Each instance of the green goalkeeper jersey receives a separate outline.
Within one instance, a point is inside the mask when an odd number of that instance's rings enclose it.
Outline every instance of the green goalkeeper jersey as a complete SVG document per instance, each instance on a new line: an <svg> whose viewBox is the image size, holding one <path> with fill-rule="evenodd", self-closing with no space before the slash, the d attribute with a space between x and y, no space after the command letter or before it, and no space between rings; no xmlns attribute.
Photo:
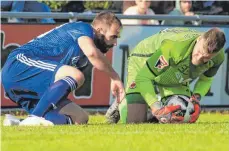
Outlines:
<svg viewBox="0 0 229 151"><path fill-rule="evenodd" d="M130 55L128 62L127 92L127 93L131 93L137 90L144 94L143 91L147 92L153 89L148 87L150 84L158 87L161 96L163 97L175 94L180 94L190 96L191 94L189 87L189 82L199 77L199 78L194 89L194 93L198 93L202 96L205 95L210 87L212 80L212 78L216 73L219 67L222 63L224 59L224 51L222 50L212 59L203 65L195 66L191 64L191 55L197 39L202 33L195 30L190 29L186 28L172 28L163 30L156 34L152 36L147 38L139 43L135 48ZM138 84L144 83L143 81L148 81L147 86L142 85L146 90L141 90L133 88L133 81L137 88ZM153 92L151 97L147 97L152 101L156 99Z"/></svg>

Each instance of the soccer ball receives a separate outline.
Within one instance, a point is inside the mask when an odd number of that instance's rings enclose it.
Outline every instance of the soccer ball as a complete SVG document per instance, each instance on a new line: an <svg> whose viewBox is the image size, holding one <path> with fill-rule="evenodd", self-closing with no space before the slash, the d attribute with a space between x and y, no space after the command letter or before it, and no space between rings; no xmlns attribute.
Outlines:
<svg viewBox="0 0 229 151"><path fill-rule="evenodd" d="M174 95L170 97L166 100L166 106L173 105L179 105L181 106L181 110L176 111L175 114L178 116L183 116L184 118L184 122L185 122L189 121L190 117L190 116L194 111L194 105L189 101L189 97L181 95Z"/></svg>

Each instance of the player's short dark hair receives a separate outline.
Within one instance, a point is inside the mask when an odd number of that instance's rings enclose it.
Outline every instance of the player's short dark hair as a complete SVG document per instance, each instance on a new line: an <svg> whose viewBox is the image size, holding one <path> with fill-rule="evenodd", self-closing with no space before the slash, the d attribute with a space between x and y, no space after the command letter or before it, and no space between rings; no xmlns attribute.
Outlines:
<svg viewBox="0 0 229 151"><path fill-rule="evenodd" d="M109 26L110 26L115 23L116 24L118 24L121 28L122 26L122 24L119 18L117 18L117 16L112 12L107 11L103 11L101 12L98 14L97 14L92 23L93 26L97 24L101 24L99 23L105 24Z"/></svg>
<svg viewBox="0 0 229 151"><path fill-rule="evenodd" d="M218 28L213 28L211 29L205 33L203 35L204 40L206 40L205 46L204 46L208 52L209 53L215 53L219 51L223 48L226 41L225 35L224 32L223 32Z"/></svg>

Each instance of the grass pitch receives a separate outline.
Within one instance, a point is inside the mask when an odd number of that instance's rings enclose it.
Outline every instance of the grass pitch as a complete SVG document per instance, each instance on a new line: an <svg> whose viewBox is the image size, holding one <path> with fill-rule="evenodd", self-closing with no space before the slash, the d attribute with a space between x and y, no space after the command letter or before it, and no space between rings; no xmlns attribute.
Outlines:
<svg viewBox="0 0 229 151"><path fill-rule="evenodd" d="M2 151L88 151L162 151L229 151L229 114L209 113L201 114L201 115L197 123L193 124L134 124L122 125L124 124L110 125L106 124L104 117L100 115L90 116L89 125L71 126L38 127L3 127L2 124L3 117L1 120L1 137L2 135L1 147Z"/></svg>

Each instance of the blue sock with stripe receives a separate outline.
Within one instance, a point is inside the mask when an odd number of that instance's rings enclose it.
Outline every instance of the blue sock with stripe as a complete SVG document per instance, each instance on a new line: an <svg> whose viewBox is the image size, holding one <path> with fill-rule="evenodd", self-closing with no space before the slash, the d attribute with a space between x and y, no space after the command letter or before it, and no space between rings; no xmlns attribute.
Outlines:
<svg viewBox="0 0 229 151"><path fill-rule="evenodd" d="M64 98L66 98L70 92L76 89L78 85L76 81L72 78L68 76L69 77L62 78L64 79L59 80L54 83L46 90L41 98L35 108L31 114L34 115L41 117L44 116L47 111L56 107L57 103Z"/></svg>

